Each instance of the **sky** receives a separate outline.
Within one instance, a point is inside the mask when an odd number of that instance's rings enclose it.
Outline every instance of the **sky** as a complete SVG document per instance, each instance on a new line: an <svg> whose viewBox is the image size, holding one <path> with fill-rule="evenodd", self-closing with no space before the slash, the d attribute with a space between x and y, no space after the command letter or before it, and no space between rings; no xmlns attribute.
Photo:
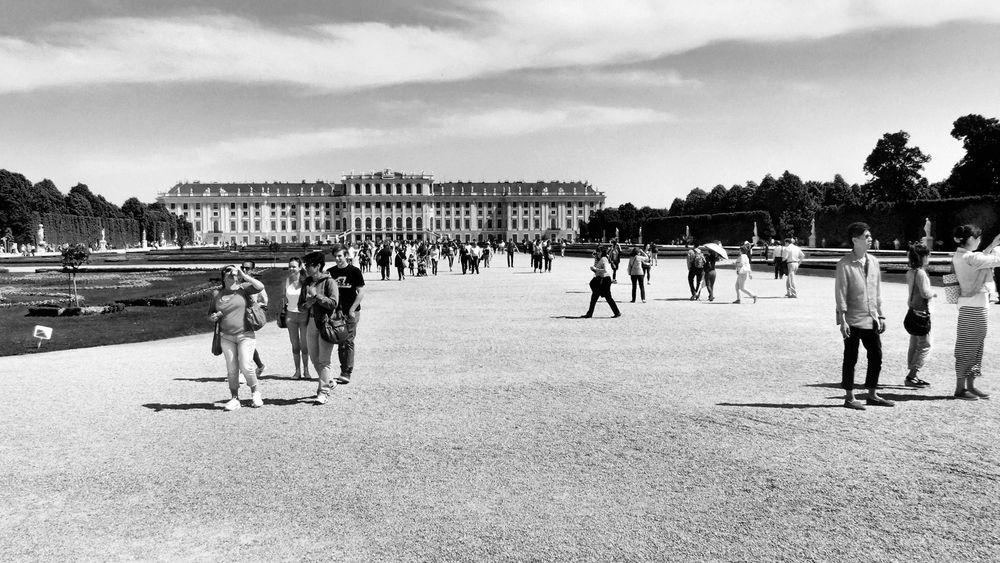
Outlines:
<svg viewBox="0 0 1000 563"><path fill-rule="evenodd" d="M838 172L849 182L864 182L863 162L883 134L903 130L931 159L924 171L930 182L944 179L963 154L960 142L949 135L954 119L971 113L1000 118L1000 1L922 0L545 0L267 0L0 0L0 166L37 182L48 177L65 193L78 182L118 204L133 196L149 203L179 181L340 181L341 174L386 169L432 173L437 181L582 180L607 193L607 204L664 207L696 187L730 186L789 171L806 180L831 180Z"/></svg>

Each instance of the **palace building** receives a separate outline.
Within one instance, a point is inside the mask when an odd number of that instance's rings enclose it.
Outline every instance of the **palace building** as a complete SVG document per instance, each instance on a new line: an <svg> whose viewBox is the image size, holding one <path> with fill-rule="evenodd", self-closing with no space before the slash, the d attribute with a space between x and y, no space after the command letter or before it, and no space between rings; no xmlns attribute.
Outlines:
<svg viewBox="0 0 1000 563"><path fill-rule="evenodd" d="M391 239L433 240L443 237L463 241L558 239L574 241L579 237L579 222L588 220L590 213L603 208L606 196L585 182L522 182L435 182L432 175L399 172L388 169L364 174L345 174L337 184L323 181L294 183L217 183L191 182L179 183L156 197L172 213L184 216L193 226L195 243L213 244L318 243L337 240L358 242Z"/></svg>

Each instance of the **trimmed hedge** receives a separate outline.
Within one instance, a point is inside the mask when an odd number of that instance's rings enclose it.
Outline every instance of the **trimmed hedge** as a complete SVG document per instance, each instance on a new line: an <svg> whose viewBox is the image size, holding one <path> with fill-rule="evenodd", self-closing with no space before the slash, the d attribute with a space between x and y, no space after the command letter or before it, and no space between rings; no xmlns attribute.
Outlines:
<svg viewBox="0 0 1000 563"><path fill-rule="evenodd" d="M821 208L816 215L817 240L821 243L824 239L826 247L849 247L849 241L846 234L846 227L852 222L861 221L869 224L874 238L880 241L881 249L892 248L892 242L897 238L902 244L923 239L926 219L931 219L931 236L943 244L935 245L934 250L953 250L957 247L952 237L952 230L957 226L968 223L976 224L984 230L984 240L991 240L1000 230L1000 198L993 195L935 200L919 200L895 204L877 204L866 207L841 205Z"/></svg>
<svg viewBox="0 0 1000 563"><path fill-rule="evenodd" d="M665 244L673 240L684 238L686 230L689 227L691 237L698 243L718 240L724 245L739 245L752 239L755 221L757 225L758 236L765 239L773 237L775 232L769 213L765 211L752 211L748 212L723 213L708 215L686 215L665 217L650 219L643 223L643 240L654 240Z"/></svg>
<svg viewBox="0 0 1000 563"><path fill-rule="evenodd" d="M44 225L46 242L55 246L66 244L83 243L90 247L96 247L99 243L101 230L104 229L107 244L116 248L124 248L141 244L143 224L133 219L127 219L96 217L88 217L66 214L49 213L37 216L37 221ZM151 220L146 223L146 240L150 242L159 241L161 231L169 241L176 237L177 226L175 221L157 221Z"/></svg>

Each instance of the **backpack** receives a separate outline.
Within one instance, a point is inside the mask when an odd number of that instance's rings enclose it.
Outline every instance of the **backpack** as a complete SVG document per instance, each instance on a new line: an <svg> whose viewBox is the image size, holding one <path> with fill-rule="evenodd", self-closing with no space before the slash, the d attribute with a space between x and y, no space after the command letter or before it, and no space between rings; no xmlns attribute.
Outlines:
<svg viewBox="0 0 1000 563"><path fill-rule="evenodd" d="M706 263L705 257L703 253L695 252L693 258L692 262L693 264L693 268L698 269L703 269Z"/></svg>

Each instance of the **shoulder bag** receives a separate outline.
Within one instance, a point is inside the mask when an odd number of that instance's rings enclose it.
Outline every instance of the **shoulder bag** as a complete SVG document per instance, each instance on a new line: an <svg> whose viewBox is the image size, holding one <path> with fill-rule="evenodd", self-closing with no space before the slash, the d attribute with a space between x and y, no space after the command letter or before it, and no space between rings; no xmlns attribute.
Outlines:
<svg viewBox="0 0 1000 563"><path fill-rule="evenodd" d="M221 341L220 324L216 321L214 332L211 351L214 356L218 356L222 354Z"/></svg>
<svg viewBox="0 0 1000 563"><path fill-rule="evenodd" d="M266 323L266 314L262 305L254 298L244 292L244 296L247 302L245 314L245 325L248 330L255 331L260 330Z"/></svg>
<svg viewBox="0 0 1000 563"><path fill-rule="evenodd" d="M960 296L961 296L961 289L954 267L954 263L952 260L949 273L943 276L942 280L943 282L946 302L950 304L957 304Z"/></svg>
<svg viewBox="0 0 1000 563"><path fill-rule="evenodd" d="M916 336L926 336L931 331L931 318L929 310L922 311L915 309L910 305L913 301L913 296L916 279L916 273L909 287L908 310L904 318L903 325L907 333Z"/></svg>
<svg viewBox="0 0 1000 563"><path fill-rule="evenodd" d="M346 323L346 319L339 309L329 315L322 327L320 335L323 340L332 344L341 344L347 341L348 336L348 332Z"/></svg>

